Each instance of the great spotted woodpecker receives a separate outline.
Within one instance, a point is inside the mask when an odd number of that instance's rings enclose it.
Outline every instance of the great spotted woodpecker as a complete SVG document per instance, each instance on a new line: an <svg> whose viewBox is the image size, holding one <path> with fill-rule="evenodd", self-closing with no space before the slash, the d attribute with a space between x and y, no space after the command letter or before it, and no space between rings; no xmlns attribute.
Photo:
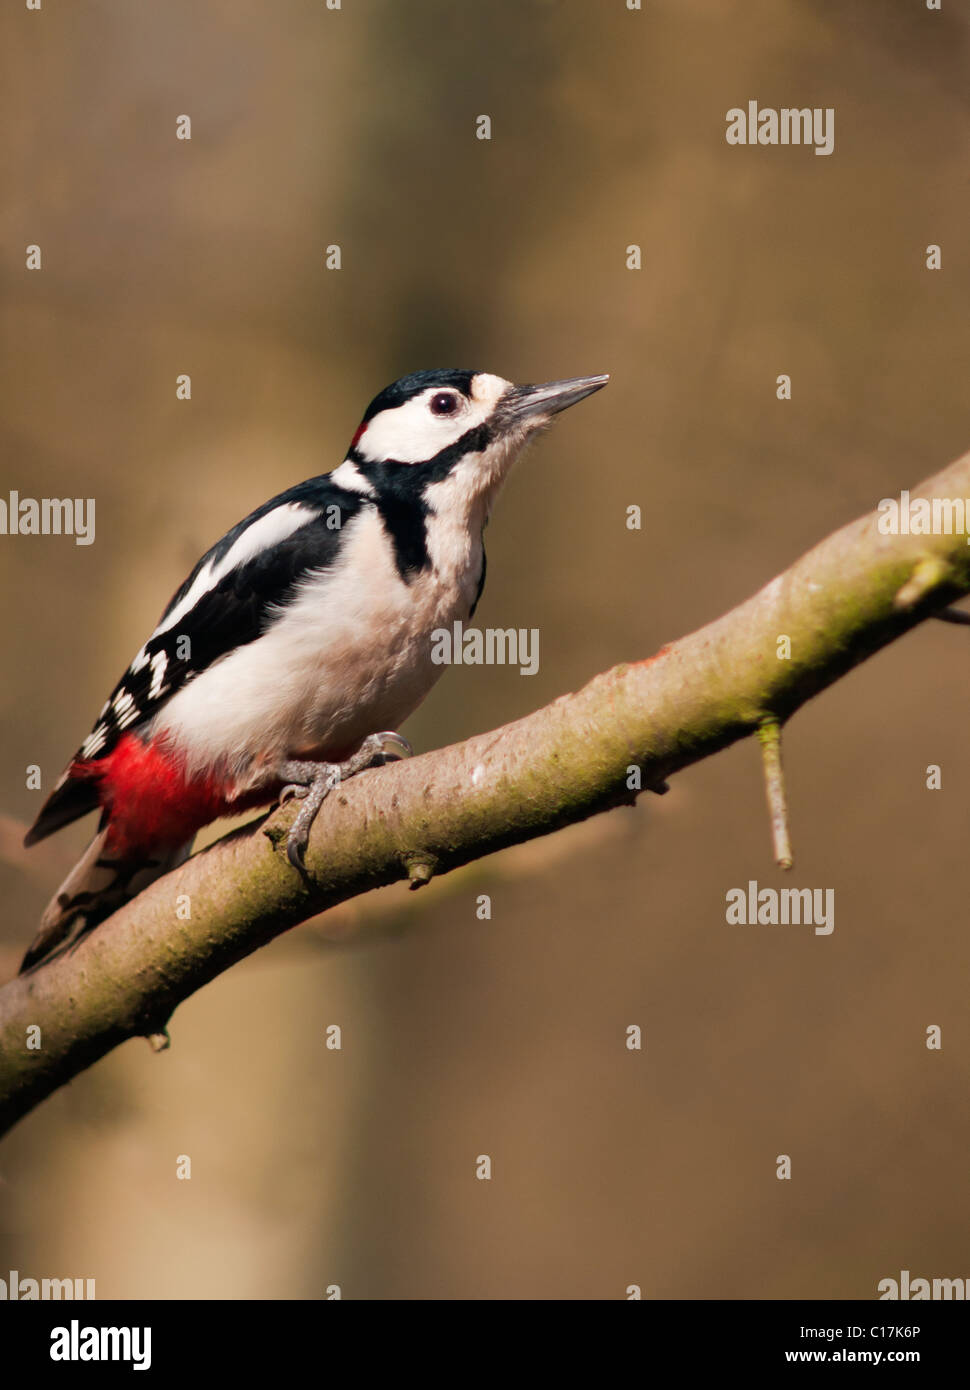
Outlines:
<svg viewBox="0 0 970 1390"><path fill-rule="evenodd" d="M344 461L331 473L302 482L257 508L203 556L176 594L103 707L94 728L58 782L24 841L29 846L92 810L103 809L98 834L48 907L21 969L26 970L91 929L153 880L187 858L196 831L213 820L296 794L304 801L288 838L288 858L301 870L310 823L335 782L410 748L394 731L419 705L444 669L432 661L432 632L473 615L485 580L483 533L495 495L524 443L556 414L607 384L603 375L518 387L495 375L464 370L433 370L408 375L382 391L369 405Z"/></svg>

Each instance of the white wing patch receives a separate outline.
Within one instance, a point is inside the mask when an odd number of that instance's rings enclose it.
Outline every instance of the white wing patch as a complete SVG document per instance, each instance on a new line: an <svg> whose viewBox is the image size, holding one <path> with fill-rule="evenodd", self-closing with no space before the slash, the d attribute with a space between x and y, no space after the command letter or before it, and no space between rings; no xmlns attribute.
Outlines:
<svg viewBox="0 0 970 1390"><path fill-rule="evenodd" d="M156 653L151 662L152 677L148 695L150 701L157 699L161 691L167 667L167 654L163 649Z"/></svg>
<svg viewBox="0 0 970 1390"><path fill-rule="evenodd" d="M319 509L292 501L275 508L247 527L221 559L216 562L209 561L199 572L187 593L157 626L149 641L176 627L206 593L214 589L226 575L263 551L271 548L320 515ZM132 663L132 671L139 669Z"/></svg>
<svg viewBox="0 0 970 1390"><path fill-rule="evenodd" d="M93 757L105 744L108 730L105 724L99 723L85 741L81 750L83 757L88 758Z"/></svg>

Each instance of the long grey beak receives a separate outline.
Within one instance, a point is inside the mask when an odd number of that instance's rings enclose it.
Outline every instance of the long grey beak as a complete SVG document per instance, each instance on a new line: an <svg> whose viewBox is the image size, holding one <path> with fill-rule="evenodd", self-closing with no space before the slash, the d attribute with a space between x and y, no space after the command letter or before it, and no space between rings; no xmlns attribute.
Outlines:
<svg viewBox="0 0 970 1390"><path fill-rule="evenodd" d="M555 381L537 385L514 386L506 392L500 403L500 410L512 422L517 423L533 417L549 417L569 407L606 385L609 380L608 374Z"/></svg>

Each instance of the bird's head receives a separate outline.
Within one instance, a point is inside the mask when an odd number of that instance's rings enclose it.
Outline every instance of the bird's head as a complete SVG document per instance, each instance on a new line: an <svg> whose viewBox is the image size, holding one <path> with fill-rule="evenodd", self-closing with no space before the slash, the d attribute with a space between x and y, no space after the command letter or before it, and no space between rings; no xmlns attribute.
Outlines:
<svg viewBox="0 0 970 1390"><path fill-rule="evenodd" d="M468 370L441 369L414 373L388 386L371 402L352 441L349 458L365 478L427 492L427 488L450 479L452 490L472 501L482 497L487 504L525 442L557 414L608 383L606 375L561 380L537 385L516 385L496 375Z"/></svg>

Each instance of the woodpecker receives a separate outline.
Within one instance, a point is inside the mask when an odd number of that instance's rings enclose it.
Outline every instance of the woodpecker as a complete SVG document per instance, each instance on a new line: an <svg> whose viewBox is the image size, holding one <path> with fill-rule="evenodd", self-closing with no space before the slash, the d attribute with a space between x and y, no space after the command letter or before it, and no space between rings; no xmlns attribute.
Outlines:
<svg viewBox="0 0 970 1390"><path fill-rule="evenodd" d="M432 662L432 631L472 617L486 580L483 533L497 492L522 448L553 416L607 384L605 374L524 386L478 371L452 369L415 372L388 386L369 404L343 462L331 472L300 483L258 507L205 554L176 593L104 705L97 721L24 838L28 846L99 807L102 816L95 839L47 908L20 971L66 948L158 877L186 859L197 831L217 818L296 796L304 802L288 836L287 857L300 872L310 826L325 796L340 780L412 750L396 730L422 701L445 668Z"/></svg>

